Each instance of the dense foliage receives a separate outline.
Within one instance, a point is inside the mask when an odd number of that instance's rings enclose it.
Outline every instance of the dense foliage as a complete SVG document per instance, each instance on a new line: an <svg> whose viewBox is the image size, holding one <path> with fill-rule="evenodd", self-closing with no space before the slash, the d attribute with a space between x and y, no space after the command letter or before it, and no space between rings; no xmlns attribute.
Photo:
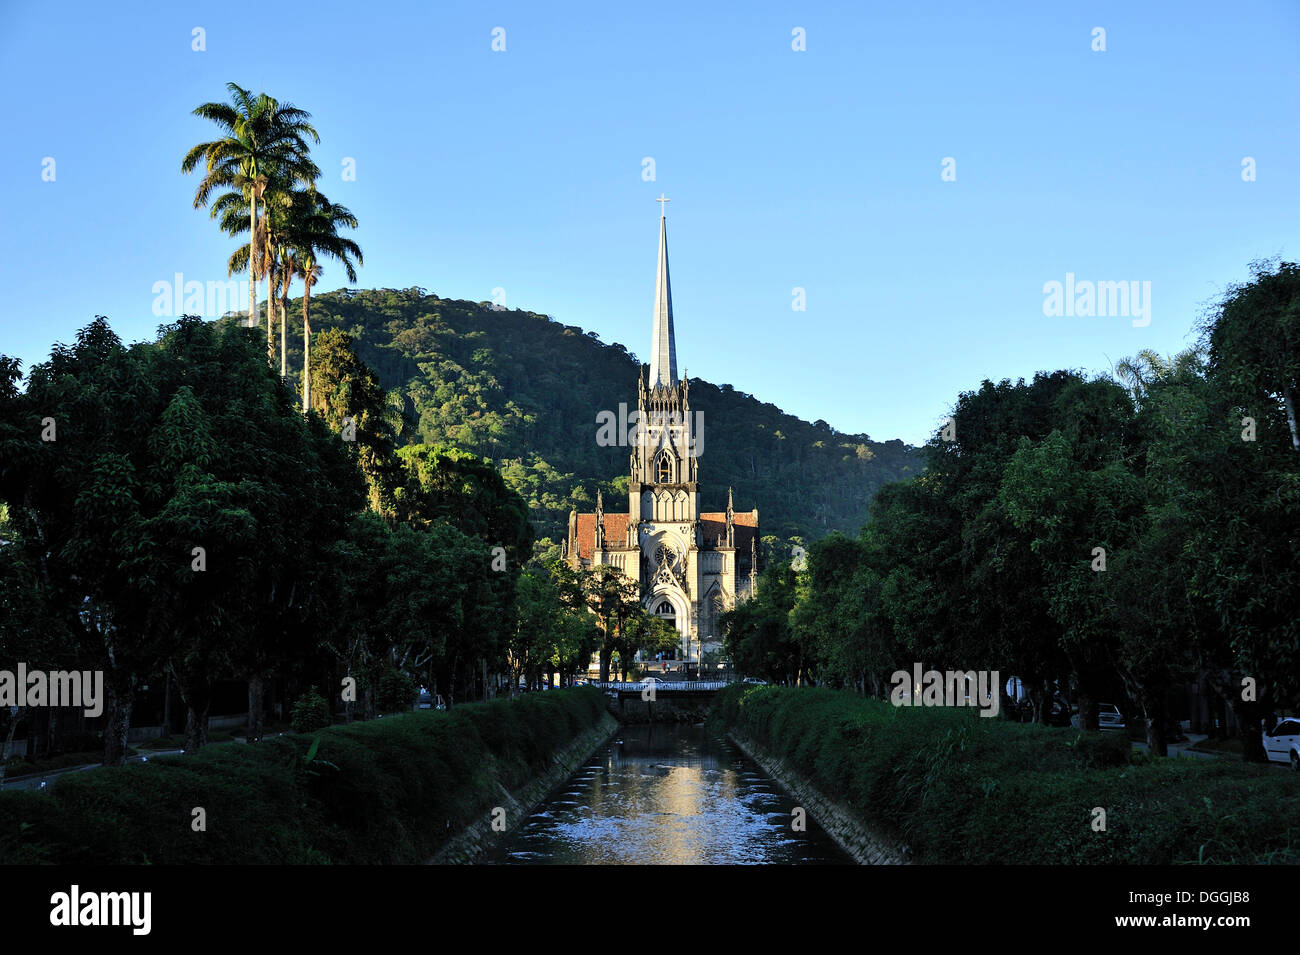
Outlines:
<svg viewBox="0 0 1300 955"><path fill-rule="evenodd" d="M555 754L574 738L598 725L606 710L598 690L579 688L459 707L449 712L422 712L326 728L313 737L289 735L267 738L256 746L212 746L191 757L157 757L145 763L62 776L45 792L0 792L0 863L82 864L413 864L427 862L456 831L485 820L501 799L501 789L515 790L552 767ZM195 830L195 806L205 809L204 830Z"/></svg>
<svg viewBox="0 0 1300 955"><path fill-rule="evenodd" d="M101 317L31 370L23 389L17 362L0 357L0 605L0 663L6 668L103 670L107 693L106 763L121 761L138 690L169 680L187 712L186 749L204 746L215 686L233 679L249 684L249 737L261 737L265 687L273 685L287 702L312 686L352 717L411 702L403 686L422 683L452 705L578 669L596 647L600 632L584 604L582 578L552 560L532 560L533 532L524 503L489 464L462 450L425 444L397 448L384 394L342 333L323 336L314 411L303 415L290 388L268 366L256 329L186 317L161 329L157 342L124 346ZM48 707L0 715L4 735L44 714L42 757L57 751L59 732Z"/></svg>
<svg viewBox="0 0 1300 955"><path fill-rule="evenodd" d="M989 382L960 395L950 417L923 450L924 474L880 490L869 521L855 538L834 534L811 546L805 566L769 565L756 600L731 612L727 649L742 671L782 682L822 682L884 697L892 673L920 662L926 669L994 670L1023 679L1040 720L1058 691L1077 698L1084 727L1097 728L1097 700L1117 700L1131 721L1144 721L1152 751L1164 754L1168 696L1192 681L1212 689L1237 717L1248 759L1263 759L1260 731L1279 710L1300 708L1300 448L1293 401L1300 372L1300 268L1285 263L1256 265L1251 283L1231 288L1205 320L1201 345L1169 361L1147 351L1120 364L1116 380L1063 370L1016 382Z"/></svg>
<svg viewBox="0 0 1300 955"><path fill-rule="evenodd" d="M906 847L912 861L923 863L1157 865L1179 863L1300 863L1300 796L1291 777L1262 768L1198 759L1157 760L1131 751L1126 739L983 718L966 709L900 707L827 689L732 686L721 694L714 712L723 725L762 746L875 831ZM1097 806L1105 810L1105 831L1094 830Z"/></svg>

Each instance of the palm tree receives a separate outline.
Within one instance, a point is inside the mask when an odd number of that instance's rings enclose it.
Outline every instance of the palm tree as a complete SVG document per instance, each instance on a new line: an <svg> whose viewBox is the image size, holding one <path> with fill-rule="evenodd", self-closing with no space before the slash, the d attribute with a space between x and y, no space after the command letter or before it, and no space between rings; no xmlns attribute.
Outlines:
<svg viewBox="0 0 1300 955"><path fill-rule="evenodd" d="M194 208L205 206L214 189L232 187L247 201L250 237L257 238L258 205L262 202L271 182L311 182L321 173L309 157L308 137L318 144L320 136L308 122L310 114L289 104L281 104L264 93L255 96L232 81L226 85L232 98L231 104L211 102L200 105L192 114L215 122L225 134L221 138L196 145L187 152L182 163L182 172L189 174L203 161L205 172L196 190ZM256 285L259 263L254 240L245 263L249 270L249 325L258 324ZM214 218L221 214L215 206L212 212Z"/></svg>
<svg viewBox="0 0 1300 955"><path fill-rule="evenodd" d="M298 203L289 228L289 259L304 283L303 306L304 345L302 397L304 414L310 407L310 334L309 307L311 290L324 272L319 260L325 257L333 258L342 264L350 283L357 282L356 265L363 264L362 251L356 242L338 234L339 228L357 228L357 219L346 207L332 203L322 194L313 190L297 194Z"/></svg>
<svg viewBox="0 0 1300 955"><path fill-rule="evenodd" d="M230 272L242 271L254 250L261 264L260 270L267 280L268 315L267 332L268 363L274 362L274 289L281 289L281 377L287 377L285 314L287 310L283 297L287 295L287 287L292 278L292 271L284 272L283 252L296 198L303 193L292 190L292 184L270 179L264 194L264 211L256 218L255 240L236 249L229 259L228 268ZM250 226L249 199L240 193L231 191L221 196L213 205L213 217L219 217L222 230L231 235L243 234Z"/></svg>
<svg viewBox="0 0 1300 955"><path fill-rule="evenodd" d="M1167 358L1149 348L1141 349L1135 356L1122 359L1115 365L1114 375L1130 392L1136 405L1140 404L1152 385L1159 381L1178 377L1189 372L1197 372L1202 354L1194 346Z"/></svg>

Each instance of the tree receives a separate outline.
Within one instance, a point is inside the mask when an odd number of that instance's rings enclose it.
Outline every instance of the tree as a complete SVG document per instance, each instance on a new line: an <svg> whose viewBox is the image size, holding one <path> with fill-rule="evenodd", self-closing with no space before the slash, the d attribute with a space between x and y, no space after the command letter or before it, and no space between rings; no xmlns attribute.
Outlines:
<svg viewBox="0 0 1300 955"><path fill-rule="evenodd" d="M1257 420L1279 415L1285 419L1293 452L1300 453L1300 429L1297 425L1296 398L1300 377L1300 267L1293 263L1254 262L1251 267L1253 282L1231 286L1215 311L1211 312L1203 327L1210 373L1225 395L1236 399Z"/></svg>
<svg viewBox="0 0 1300 955"><path fill-rule="evenodd" d="M304 281L303 306L303 358L302 397L304 413L311 407L310 338L310 293L323 271L320 259L328 257L336 259L343 267L350 283L357 282L356 266L363 263L362 251L355 241L339 235L339 228L357 228L357 219L346 207L330 203L324 196L314 192L304 195L292 218L287 245L286 290L288 278L297 273Z"/></svg>
<svg viewBox="0 0 1300 955"><path fill-rule="evenodd" d="M599 678L601 682L608 682L610 674L610 662L614 651L620 648L621 629L625 621L641 608L640 603L639 585L625 576L617 568L607 565L592 568L582 579L586 603L595 616L600 634L600 665Z"/></svg>
<svg viewBox="0 0 1300 955"><path fill-rule="evenodd" d="M71 635L78 663L104 671L106 700L105 763L120 764L125 751L134 691L139 675L155 668L162 655L158 634L147 629L147 600L139 580L129 569L130 560L147 544L142 533L143 521L158 504L149 496L147 439L157 403L155 387L139 362L114 335L103 317L79 332L74 346L56 345L49 361L32 367L24 394L14 394L10 377L4 406L7 460L3 472L3 487L16 540L26 549L25 562L38 572L58 625ZM54 422L54 441L41 441L42 419Z"/></svg>
<svg viewBox="0 0 1300 955"><path fill-rule="evenodd" d="M376 374L357 356L352 337L332 328L319 335L316 361L311 371L314 385L309 386L313 410L319 414L331 430L342 435L355 457L368 485L371 508L391 521L408 516L407 512L399 513L399 501L406 478L404 465L395 458L397 442L397 423L391 414L391 406Z"/></svg>
<svg viewBox="0 0 1300 955"><path fill-rule="evenodd" d="M1300 362L1300 270L1294 263L1252 263L1250 283L1231 286L1203 323L1201 344L1206 350L1204 425L1185 473L1187 506L1196 532L1190 553L1196 558L1191 591L1208 606L1208 625L1197 635L1203 663L1212 684L1238 717L1247 760L1265 760L1259 733L1271 723L1274 707L1300 705L1300 621L1295 612L1295 594L1300 584L1300 463L1295 416L1296 385Z"/></svg>
<svg viewBox="0 0 1300 955"><path fill-rule="evenodd" d="M741 673L791 685L808 682L815 673L815 659L809 639L791 627L791 612L795 606L797 590L797 573L786 563L768 565L760 580L757 595L720 615L720 624L723 629L724 652Z"/></svg>
<svg viewBox="0 0 1300 955"><path fill-rule="evenodd" d="M203 161L205 170L195 193L194 208L206 205L213 190L232 186L249 200L249 237L256 238L258 206L272 180L311 183L321 174L309 157L308 137L318 144L320 136L308 122L310 114L289 104L281 104L264 93L255 97L247 90L232 82L227 84L232 103L209 102L195 108L193 115L214 122L224 134L221 138L198 144L188 151L182 162L182 173L190 174ZM255 326L259 323L255 284L259 274L255 242L251 242L249 258L249 324ZM268 352L270 348L271 323L268 319Z"/></svg>

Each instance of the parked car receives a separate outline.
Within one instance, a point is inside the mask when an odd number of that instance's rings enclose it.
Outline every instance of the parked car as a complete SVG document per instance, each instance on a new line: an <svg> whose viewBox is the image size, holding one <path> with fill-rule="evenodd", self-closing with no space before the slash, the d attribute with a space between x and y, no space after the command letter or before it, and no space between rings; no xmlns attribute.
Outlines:
<svg viewBox="0 0 1300 955"><path fill-rule="evenodd" d="M643 678L638 682L643 685L656 686L667 686L668 681L652 676L648 676Z"/></svg>
<svg viewBox="0 0 1300 955"><path fill-rule="evenodd" d="M1300 719L1293 717L1282 719L1272 730L1263 734L1263 743L1268 759L1274 762L1289 763L1292 769L1300 772Z"/></svg>
<svg viewBox="0 0 1300 955"><path fill-rule="evenodd" d="M1122 715L1117 706L1111 703L1099 703L1098 708L1100 729L1124 729L1126 724Z"/></svg>

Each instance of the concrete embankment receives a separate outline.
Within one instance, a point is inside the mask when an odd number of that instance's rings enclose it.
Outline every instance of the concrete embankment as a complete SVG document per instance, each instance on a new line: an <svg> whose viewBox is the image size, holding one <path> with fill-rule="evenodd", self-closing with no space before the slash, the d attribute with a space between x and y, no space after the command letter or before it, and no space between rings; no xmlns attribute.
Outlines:
<svg viewBox="0 0 1300 955"><path fill-rule="evenodd" d="M492 811L452 837L427 864L466 864L476 862L507 839L547 797L587 760L618 728L618 723L610 714L604 714L596 725L585 731L553 755L550 767L513 792L500 783L496 783L499 799ZM498 808L504 810L504 815L494 812Z"/></svg>
<svg viewBox="0 0 1300 955"><path fill-rule="evenodd" d="M728 735L745 754L755 761L770 776L777 780L823 828L833 840L859 864L869 865L908 864L907 849L872 831L847 810L823 794L799 772L786 762L751 739L733 729Z"/></svg>

